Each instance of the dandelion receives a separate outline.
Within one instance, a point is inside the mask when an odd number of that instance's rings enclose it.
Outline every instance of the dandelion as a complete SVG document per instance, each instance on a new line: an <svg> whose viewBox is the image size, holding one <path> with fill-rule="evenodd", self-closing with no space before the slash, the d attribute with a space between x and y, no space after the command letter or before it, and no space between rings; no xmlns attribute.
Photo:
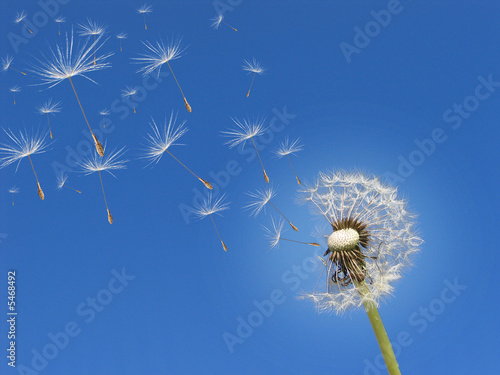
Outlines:
<svg viewBox="0 0 500 375"><path fill-rule="evenodd" d="M220 196L219 198L215 199L211 193L205 198L201 204L196 205L194 212L201 218L208 216L210 217L219 238L222 244L223 249L227 252L227 247L221 237L212 215L216 214L220 215L220 212L229 209L229 203L225 202L226 196L224 195Z"/></svg>
<svg viewBox="0 0 500 375"><path fill-rule="evenodd" d="M110 114L110 113L109 109L105 108L103 109L98 113L102 116L109 116Z"/></svg>
<svg viewBox="0 0 500 375"><path fill-rule="evenodd" d="M147 30L147 26L146 22L145 15L151 13L152 11L153 10L151 5L145 4L144 5L137 9L137 11L138 13L143 15L145 29Z"/></svg>
<svg viewBox="0 0 500 375"><path fill-rule="evenodd" d="M67 185L66 184L67 178L68 180L68 175L64 173L61 173L61 174L57 176L57 189L60 190L65 186L70 189L78 193L80 193L82 192L78 190Z"/></svg>
<svg viewBox="0 0 500 375"><path fill-rule="evenodd" d="M87 37L93 36L94 42L94 46L96 43L96 38L99 36L103 35L106 29L105 27L100 25L96 22L91 21L93 20L87 19L87 24L79 24L78 26L80 29L79 35L82 36L89 36ZM93 65L96 65L96 51L94 48L94 56Z"/></svg>
<svg viewBox="0 0 500 375"><path fill-rule="evenodd" d="M244 63L242 67L243 69L244 70L249 72L249 74L253 73L252 78L251 84L246 96L249 97L250 92L253 85L254 79L256 75L257 74L261 75L265 72L266 68L261 65L257 62L255 58L253 58L251 62L244 59Z"/></svg>
<svg viewBox="0 0 500 375"><path fill-rule="evenodd" d="M222 132L224 136L232 138L232 139L225 143L229 145L230 148L236 147L240 144L244 147L247 140L251 140L260 161L264 176L266 182L269 183L269 179L264 167L263 163L254 140L254 137L262 135L266 130L264 126L265 119L259 120L250 121L249 119L245 119L241 121L235 118L233 121L236 124L237 128L229 131Z"/></svg>
<svg viewBox="0 0 500 375"><path fill-rule="evenodd" d="M177 116L174 117L172 112L167 127L167 122L165 118L164 128L160 130L153 119L151 124L152 133L148 134L146 138L148 144L143 158L151 159L150 163L158 163L164 153L168 154L205 185L209 189L213 189L211 184L197 175L171 153L169 150L170 146L182 145L175 142L189 130L184 127L186 121L183 121L180 125L176 127Z"/></svg>
<svg viewBox="0 0 500 375"><path fill-rule="evenodd" d="M267 204L271 205L288 223L292 228L293 230L298 231L297 227L291 223L291 222L271 201L272 198L276 196L276 190L274 190L272 186L270 186L264 189L258 189L254 192L246 193L251 197L255 199L255 200L243 208L251 209L251 215L257 216L266 205Z"/></svg>
<svg viewBox="0 0 500 375"><path fill-rule="evenodd" d="M15 94L20 92L21 90L21 88L17 85L15 85L10 88L9 87L9 91L13 93L13 98L14 104L15 106L16 102Z"/></svg>
<svg viewBox="0 0 500 375"><path fill-rule="evenodd" d="M27 74L24 72L20 71L16 69L11 66L13 59L13 57L8 55L4 58L3 58L1 62L2 68L3 71L7 71L9 69L13 70L26 76Z"/></svg>
<svg viewBox="0 0 500 375"><path fill-rule="evenodd" d="M269 239L271 248L279 247L279 241L281 240L296 243L308 245L317 247L321 246L317 243L313 242L306 242L298 241L281 237L281 235L284 230L284 222L281 218L277 221L275 221L274 217L271 217L271 225L269 228L264 226L263 227L266 233L266 237Z"/></svg>
<svg viewBox="0 0 500 375"><path fill-rule="evenodd" d="M113 224L113 218L111 214L108 206L104 188L103 183L102 176L101 172L107 171L111 175L115 177L111 171L115 170L124 169L126 168L125 163L128 162L124 160L120 160L124 152L124 148L120 148L122 149L112 151L102 158L97 156L98 155L95 151L86 159L82 160L79 165L83 172L87 175L98 172L100 180L103 195L105 203L108 216L108 220L110 224Z"/></svg>
<svg viewBox="0 0 500 375"><path fill-rule="evenodd" d="M43 153L48 145L45 141L47 133L35 133L30 136L25 130L24 134L21 130L18 137L10 129L4 130L10 140L9 143L0 144L0 154L5 154L6 156L0 158L0 169L17 162L16 172L23 158L28 157L29 160L36 179L38 194L41 200L44 200L44 195L33 164L31 156L36 154Z"/></svg>
<svg viewBox="0 0 500 375"><path fill-rule="evenodd" d="M62 110L59 106L60 102L52 103L52 99L49 99L49 100L37 108L39 114L42 115L46 115L48 121L49 131L51 139L53 139L53 135L51 130L51 126L50 122L49 115L50 114L54 115L56 113L58 113Z"/></svg>
<svg viewBox="0 0 500 375"><path fill-rule="evenodd" d="M110 63L105 61L113 54L110 53L96 57L94 65L91 61L91 52L95 47L95 52L101 48L103 44L99 44L102 34L97 38L95 42L88 46L88 38L73 54L73 31L69 40L66 33L66 42L65 46L56 45L55 50L51 48L49 56L43 56L44 61L38 60L39 66L33 68L33 72L41 77L43 84L48 84L50 89L66 79L68 79L70 83L92 137L99 155L104 156L104 150L91 128L71 78L80 75L94 83L97 83L91 79L85 74L111 67Z"/></svg>
<svg viewBox="0 0 500 375"><path fill-rule="evenodd" d="M215 29L218 29L221 23L222 23L229 27L235 31L239 31L237 29L223 21L224 17L223 14L219 13L218 13L216 17L212 18L211 21L213 22L211 26Z"/></svg>
<svg viewBox="0 0 500 375"><path fill-rule="evenodd" d="M137 64L146 64L137 72L142 72L145 77L157 70L158 77L163 64L167 64L176 82L183 97L186 109L191 113L191 108L171 67L169 61L177 59L181 57L184 50L180 46L181 39L171 41L166 46L162 41L158 42L154 45L148 42L142 42L148 50L138 58L133 58Z"/></svg>
<svg viewBox="0 0 500 375"><path fill-rule="evenodd" d="M136 113L135 107L135 103L133 99L133 94L134 96L137 92L137 89L126 86L126 90L122 90L122 92L121 96L124 98L131 97L133 108L133 113Z"/></svg>
<svg viewBox="0 0 500 375"><path fill-rule="evenodd" d="M303 146L299 144L300 139L296 139L292 142L287 136L284 141L280 144L279 148L274 153L280 158L286 156L289 162L293 172L299 185L301 185L301 182L295 171L290 158L289 155L292 155L297 152L302 151Z"/></svg>
<svg viewBox="0 0 500 375"><path fill-rule="evenodd" d="M20 189L18 187L14 186L12 187L7 191L11 194L12 200L12 206L14 206L14 194L18 194L20 191Z"/></svg>
<svg viewBox="0 0 500 375"><path fill-rule="evenodd" d="M415 233L414 216L407 211L405 201L397 198L397 189L384 184L374 177L369 177L359 173L332 172L320 174L317 184L302 191L304 200L312 204L317 213L325 218L331 227L331 231L327 236L327 249L322 260L326 271L325 291L315 291L305 296L312 299L319 310L335 311L339 314L351 307L364 307L370 320L390 374L400 374L398 366L391 345L377 309L380 299L392 292L391 282L400 278L402 268L408 265L411 255L419 250L422 241Z"/></svg>
<svg viewBox="0 0 500 375"><path fill-rule="evenodd" d="M123 51L122 46L122 40L127 39L128 35L126 33L122 32L118 34L117 33L116 38L119 39L120 43L120 51Z"/></svg>
<svg viewBox="0 0 500 375"><path fill-rule="evenodd" d="M61 35L60 26L61 23L65 23L66 21L65 17L59 16L58 17L54 19L54 23L55 21L58 25L58 35Z"/></svg>
<svg viewBox="0 0 500 375"><path fill-rule="evenodd" d="M27 13L23 10L22 11L17 13L15 20L14 18L14 23L18 24L21 23L25 26L30 33L33 34L33 32L27 25L24 21L27 17Z"/></svg>

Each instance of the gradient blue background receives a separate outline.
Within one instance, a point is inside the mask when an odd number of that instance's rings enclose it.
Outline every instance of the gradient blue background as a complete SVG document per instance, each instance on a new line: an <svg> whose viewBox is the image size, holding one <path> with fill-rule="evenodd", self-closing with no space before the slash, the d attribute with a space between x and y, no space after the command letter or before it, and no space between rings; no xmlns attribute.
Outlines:
<svg viewBox="0 0 500 375"><path fill-rule="evenodd" d="M130 59L145 50L140 41L182 36L187 54L172 64L194 112L188 114L171 76L137 102L136 115L113 111L110 117L115 130L105 137L110 148L127 146L128 169L103 177L114 224L109 226L97 175L70 174L68 184L84 191L79 195L70 190L57 191L52 162L64 163L69 147L76 150L86 126L67 80L47 91L30 85L40 82L33 76L24 77L12 71L2 73L0 127L15 129L46 129L46 119L35 112L35 106L50 97L62 102L62 112L51 119L56 140L47 152L33 158L46 198L40 201L29 165L25 159L16 174L14 165L0 171L0 303L2 314L7 313L7 270L17 270L18 336L17 365L31 366L32 350L41 351L49 341L48 334L62 331L68 322L75 321L81 330L40 374L376 374L385 372L372 366L380 352L365 312L359 311L340 316L316 313L313 303L295 298L315 285L319 272L308 273L296 291L282 277L314 252L311 248L286 243L271 252L261 226L269 224L269 211L253 219L241 208L249 201L246 192L265 185L257 159L225 146L220 132L232 126L231 117L274 116L273 108L296 115L284 128L258 141L269 176L280 191L275 201L301 230L296 236L288 230L288 236L309 241L317 221L312 220L306 207L295 205L296 184L286 160L275 160L271 152L286 135L301 137L305 147L293 163L302 180L313 182L319 171L355 168L378 175L396 173L401 159L417 149L415 141L430 137L434 129L443 128L448 138L407 178L399 182L400 192L419 216L420 232L425 242L413 266L396 285L395 295L379 308L391 340L406 331L412 342L397 354L403 374L498 374L498 295L495 276L498 269L498 186L500 90L495 91L455 130L442 118L445 111L474 93L480 75L499 81L500 3L493 1L401 1L402 10L348 65L338 45L343 42L353 44L355 25L362 28L373 18L369 11L386 9L387 1L339 2L243 1L225 12L225 20L240 30L236 33L223 25L214 31L209 26L215 11L212 1L154 1L146 32L135 1L71 1L58 12L67 19L63 32L89 18L109 26L105 51L113 51L112 68L90 74L99 86L77 77L74 81L93 128L102 120L97 112L119 99L125 85L141 86L143 79ZM205 193L201 184L167 156L151 169L138 159L151 116L159 123L174 110L191 130L181 140L187 145L171 151L209 181L209 173L224 170L229 161L237 161L240 171L223 190L229 195L231 209L216 219L229 251L224 253L209 219L184 221L179 204L192 206L196 191ZM31 18L41 8L33 1L1 1L1 56L14 55L13 67L24 69L61 39L52 20L15 53L7 38L8 32L20 33L21 27L12 23L17 11L25 9ZM268 299L275 288L282 291L286 300L231 353L222 338L225 332L236 334L239 317L245 319L256 309L253 302ZM124 268L136 278L87 324L76 307L107 286L114 270ZM423 328L415 323L416 314L439 300L448 280L468 287ZM245 97L251 77L241 70L242 60L254 57L269 68L266 75L256 77L250 98ZM0 374L19 373L6 365L6 315L2 316ZM129 33L121 54L114 35L122 31ZM13 208L7 190L14 184L21 188ZM15 84L23 87L14 106L8 88Z"/></svg>

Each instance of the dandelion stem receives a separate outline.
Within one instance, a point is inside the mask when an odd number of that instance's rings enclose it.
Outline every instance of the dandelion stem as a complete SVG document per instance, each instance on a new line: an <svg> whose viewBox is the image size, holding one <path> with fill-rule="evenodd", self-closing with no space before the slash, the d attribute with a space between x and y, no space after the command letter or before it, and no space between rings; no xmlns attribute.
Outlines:
<svg viewBox="0 0 500 375"><path fill-rule="evenodd" d="M238 30L227 23L223 21L220 21L223 23L234 30L235 31L237 32Z"/></svg>
<svg viewBox="0 0 500 375"><path fill-rule="evenodd" d="M15 96L15 92L13 93L14 105L16 104Z"/></svg>
<svg viewBox="0 0 500 375"><path fill-rule="evenodd" d="M254 74L252 78L251 84L246 96L247 97L249 97L250 92L253 85L254 80L256 73L255 71Z"/></svg>
<svg viewBox="0 0 500 375"><path fill-rule="evenodd" d="M27 74L26 73L21 71L9 66L9 68L13 70L26 76Z"/></svg>
<svg viewBox="0 0 500 375"><path fill-rule="evenodd" d="M203 179L197 175L192 171L183 163L173 155L170 151L166 150L165 151L171 156L188 171L203 183L208 189L212 190L213 188L211 184Z"/></svg>
<svg viewBox="0 0 500 375"><path fill-rule="evenodd" d="M61 35L60 28L60 23L58 23L58 34Z"/></svg>
<svg viewBox="0 0 500 375"><path fill-rule="evenodd" d="M287 157L293 172L296 178L299 185L301 185L301 182L296 173L293 166L290 158L288 154L286 155Z"/></svg>
<svg viewBox="0 0 500 375"><path fill-rule="evenodd" d="M122 42L120 38L120 50L122 53Z"/></svg>
<svg viewBox="0 0 500 375"><path fill-rule="evenodd" d="M31 157L28 153L28 157L33 171L36 179L38 191L38 194L41 200L44 200L44 194L42 190L39 182L37 176L36 172L34 168L34 166L31 159Z"/></svg>
<svg viewBox="0 0 500 375"><path fill-rule="evenodd" d="M94 56L93 65L96 65L96 50L95 46L96 38L96 34L94 34Z"/></svg>
<svg viewBox="0 0 500 375"><path fill-rule="evenodd" d="M92 136L94 140L96 149L100 156L103 157L104 155L104 150L102 146L99 141L98 141L91 128L88 121L83 108L80 101L72 81L70 76L68 77L75 95L84 117L89 129Z"/></svg>
<svg viewBox="0 0 500 375"><path fill-rule="evenodd" d="M49 127L49 131L51 139L53 139L53 135L51 131L51 126L48 112L47 115L48 123Z"/></svg>
<svg viewBox="0 0 500 375"><path fill-rule="evenodd" d="M131 95L133 106L133 111L134 115L136 112L135 107L135 103L133 97L133 95Z"/></svg>
<svg viewBox="0 0 500 375"><path fill-rule="evenodd" d="M293 229L298 232L298 231L297 227L292 224L278 208L272 204L272 203L269 199L268 203L284 218L289 224L292 228Z"/></svg>
<svg viewBox="0 0 500 375"><path fill-rule="evenodd" d="M82 192L78 190L67 185L65 185L66 187L71 189L77 192L77 193L81 193Z"/></svg>
<svg viewBox="0 0 500 375"><path fill-rule="evenodd" d="M317 243L307 242L298 241L284 238L280 237L278 238L281 240L282 240L296 243L309 245L317 247L321 246Z"/></svg>
<svg viewBox="0 0 500 375"><path fill-rule="evenodd" d="M217 227L213 218L211 214L209 215L211 219L216 231L219 238L222 244L224 251L228 252L227 251L227 247L223 241L221 237Z"/></svg>
<svg viewBox="0 0 500 375"><path fill-rule="evenodd" d="M390 375L401 375L397 361L391 344L375 303L371 300L371 293L365 281L355 282L359 293L363 301L364 306L373 329L382 353L387 368Z"/></svg>
<svg viewBox="0 0 500 375"><path fill-rule="evenodd" d="M113 223L113 219L111 215L108 207L106 198L104 188L102 179L101 172L102 171L98 170L101 186L105 203L108 215L108 220L111 225Z"/></svg>
<svg viewBox="0 0 500 375"><path fill-rule="evenodd" d="M11 194L12 200L12 206L14 206L14 201L13 197L14 199L14 194L13 193Z"/></svg>
<svg viewBox="0 0 500 375"><path fill-rule="evenodd" d="M144 12L143 14L145 29L146 30L147 30L147 26Z"/></svg>
<svg viewBox="0 0 500 375"><path fill-rule="evenodd" d="M178 81L168 61L167 60L167 65L168 65L171 72L179 88L184 100L186 108L189 111L187 112L191 112L191 107L188 103L186 98Z"/></svg>
<svg viewBox="0 0 500 375"><path fill-rule="evenodd" d="M24 21L22 22L23 24L28 30L31 34L33 34L32 30L28 27Z"/></svg>
<svg viewBox="0 0 500 375"><path fill-rule="evenodd" d="M269 179L266 172L262 161L259 153L254 140L253 137L251 137L253 144L258 156L260 162L263 170L264 176L266 182L269 183Z"/></svg>

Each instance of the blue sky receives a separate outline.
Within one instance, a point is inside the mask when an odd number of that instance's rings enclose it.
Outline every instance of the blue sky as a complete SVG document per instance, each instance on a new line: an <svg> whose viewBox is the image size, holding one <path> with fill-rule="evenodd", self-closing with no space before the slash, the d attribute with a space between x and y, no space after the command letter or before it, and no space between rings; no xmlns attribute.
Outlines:
<svg viewBox="0 0 500 375"><path fill-rule="evenodd" d="M297 299L301 292L313 289L320 272L307 267L314 250L290 243L270 250L261 225L269 224L269 211L254 218L241 208L250 200L245 193L265 185L256 155L228 148L220 132L232 127L231 117L264 117L274 129L257 140L268 175L279 191L275 201L299 228L299 236L308 242L316 224L306 207L295 204L297 185L286 160L276 160L272 152L286 136L301 137L304 149L292 162L302 181L313 182L321 170L355 169L389 178L419 217L420 236L426 241L389 300L379 308L404 374L495 374L500 363L492 348L498 347L498 301L494 277L497 267L498 164L500 79L498 43L500 34L498 2L450 1L295 2L285 1L150 1L154 12L146 16L148 31L135 9L143 4L135 1L68 1L57 2L59 9L44 22L45 12L37 1L1 1L2 55L14 56L13 67L25 70L62 39L52 18L64 15L63 34L89 18L108 26L103 52L113 52L111 68L90 74L97 85L77 76L74 81L92 127L98 130L103 107L112 110L103 138L110 148L126 146L127 169L103 177L114 224L109 226L97 175L83 176L72 163L86 150L85 123L67 80L47 90L34 75L23 76L11 70L2 73L0 124L1 128L47 130L46 119L36 113L35 106L50 98L61 102L62 112L50 119L55 138L48 151L32 158L46 196L43 202L37 197L34 176L26 159L15 173L15 165L0 170L0 304L7 308L7 270L17 271L17 369L9 368L5 356L0 364L1 374L327 374L382 374L378 346L364 310L341 315L316 313L313 303ZM174 111L190 130L171 152L230 198L230 210L215 219L229 251L224 253L211 223L182 213L205 192L203 185L167 156L151 168L139 158L152 117L159 124ZM146 50L140 41L166 40L180 36L187 53L171 65L194 112L188 113L171 75L144 80L130 60ZM31 22L37 13L39 25L17 48L9 41L24 30L12 22L17 12L25 9ZM244 60L254 57L268 68L265 75L257 76L249 98L245 97L251 78L240 68ZM56 166L70 169L68 184L82 191L56 190ZM135 115L119 94L126 85L139 88ZM226 21L239 30L210 28L210 20L222 3ZM256 327L238 336L239 325L257 318ZM8 334L4 315L0 342L5 354ZM22 87L15 106L8 88L16 84ZM12 208L9 188L15 184L21 189ZM121 53L115 34L127 32ZM256 307L274 301L266 317ZM51 352L51 337L59 337L61 348ZM236 344L226 345L225 333L240 338ZM37 355L45 349L50 359L41 362ZM95 297L108 304L89 307Z"/></svg>

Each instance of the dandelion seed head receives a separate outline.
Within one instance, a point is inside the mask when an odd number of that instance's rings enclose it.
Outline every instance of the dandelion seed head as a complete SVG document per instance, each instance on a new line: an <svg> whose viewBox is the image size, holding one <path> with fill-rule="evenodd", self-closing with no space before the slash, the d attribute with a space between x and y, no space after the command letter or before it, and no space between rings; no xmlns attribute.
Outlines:
<svg viewBox="0 0 500 375"><path fill-rule="evenodd" d="M307 187L302 190L305 201L310 203L318 215L325 218L331 230L323 235L327 240L327 248L323 262L326 270L326 281L322 290L315 290L303 297L313 299L319 311L333 311L340 313L352 308L360 307L367 298L375 304L392 293L393 289L391 283L400 278L402 270L409 265L412 255L418 251L422 241L416 233L415 216L408 212L405 201L397 198L397 189L382 183L379 179L359 173L333 172L320 174L317 183L313 188ZM365 282L371 292L362 298L355 284Z"/></svg>
<svg viewBox="0 0 500 375"><path fill-rule="evenodd" d="M105 171L115 177L111 171L125 169L127 160L120 159L125 152L125 148L123 147L117 150L116 149L110 152L106 152L106 145L104 145L105 156L103 157L100 156L95 149L92 152L87 158L81 160L78 164L82 172L87 175L91 174L95 172L101 172Z"/></svg>
<svg viewBox="0 0 500 375"><path fill-rule="evenodd" d="M252 198L255 200L243 208L251 210L251 215L256 216L260 213L261 210L265 208L265 206L272 198L276 196L276 191L271 185L263 189L258 189L254 192L246 193Z"/></svg>
<svg viewBox="0 0 500 375"><path fill-rule="evenodd" d="M152 132L147 134L146 139L147 143L143 158L150 159L150 163L158 163L163 155L171 146L182 145L175 142L184 135L189 130L184 126L187 121L184 121L177 126L176 124L177 120L177 116L172 112L167 125L167 119L165 118L163 129L158 128L153 118L150 124Z"/></svg>
<svg viewBox="0 0 500 375"><path fill-rule="evenodd" d="M126 33L122 32L116 35L117 40L118 39L127 39L128 37L128 35Z"/></svg>
<svg viewBox="0 0 500 375"><path fill-rule="evenodd" d="M59 113L61 110L60 103L58 102L53 103L51 98L49 100L45 102L37 108L38 113L41 115L46 114L50 114Z"/></svg>
<svg viewBox="0 0 500 375"><path fill-rule="evenodd" d="M94 42L89 45L89 37L82 44L77 47L74 46L73 30L70 37L66 33L65 44L56 44L55 49L51 48L49 55L43 55L43 60L37 60L38 64L30 71L38 75L43 82L42 84L48 84L50 88L69 78L80 75L85 78L94 83L96 83L85 74L111 67L110 63L106 61L114 53L109 53L101 55L93 55L103 46L104 42L101 43L102 34L98 36Z"/></svg>
<svg viewBox="0 0 500 375"><path fill-rule="evenodd" d="M147 48L146 52L140 55L141 57L131 59L137 64L144 64L144 66L138 70L138 73L143 73L144 77L156 71L159 76L162 65L172 60L180 58L185 50L180 48L181 39L177 39L169 42L165 45L163 41L158 41L154 44L147 41L142 43Z"/></svg>
<svg viewBox="0 0 500 375"><path fill-rule="evenodd" d="M47 133L33 132L33 134L28 134L28 132L20 130L17 136L11 129L3 129L8 138L8 143L4 143L0 144L0 155L6 155L0 158L0 169L5 167L13 163L18 162L18 166L16 168L16 172L19 164L23 158L33 155L45 152L48 145L46 142Z"/></svg>
<svg viewBox="0 0 500 375"><path fill-rule="evenodd" d="M9 90L10 92L15 93L19 92L21 91L21 87L17 85L15 85L9 88Z"/></svg>
<svg viewBox="0 0 500 375"><path fill-rule="evenodd" d="M255 58L253 58L252 61L246 60L245 59L242 66L243 70L247 71L250 73L255 73L261 75L266 71L266 68L259 63L257 62Z"/></svg>
<svg viewBox="0 0 500 375"><path fill-rule="evenodd" d="M281 238L281 235L284 230L284 224L285 224L284 220L280 218L276 221L274 217L271 217L271 224L269 228L265 226L263 226L264 229L266 233L266 237L269 239L271 248L279 248L279 242Z"/></svg>
<svg viewBox="0 0 500 375"><path fill-rule="evenodd" d="M12 187L7 191L12 194L16 194L20 192L20 189L18 187L14 186Z"/></svg>
<svg viewBox="0 0 500 375"><path fill-rule="evenodd" d="M59 190L63 188L68 178L68 175L64 173L62 173L57 176L57 189Z"/></svg>
<svg viewBox="0 0 500 375"><path fill-rule="evenodd" d="M126 97L134 95L137 93L137 89L127 86L126 87L122 92L121 96L125 98Z"/></svg>
<svg viewBox="0 0 500 375"><path fill-rule="evenodd" d="M53 20L55 21L53 22L60 23L64 23L66 22L66 18L61 16L59 16Z"/></svg>
<svg viewBox="0 0 500 375"><path fill-rule="evenodd" d="M147 14L152 12L153 10L152 6L147 4L145 4L138 8L137 11L139 14Z"/></svg>
<svg viewBox="0 0 500 375"><path fill-rule="evenodd" d="M106 27L101 25L96 22L89 19L87 19L87 24L79 24L76 26L80 29L79 34L81 36L97 36L102 35L106 31Z"/></svg>
<svg viewBox="0 0 500 375"><path fill-rule="evenodd" d="M27 17L27 13L23 10L19 12L18 11L14 20L14 23L18 24L19 23L23 21Z"/></svg>
<svg viewBox="0 0 500 375"><path fill-rule="evenodd" d="M224 17L220 12L217 16L211 19L212 22L211 27L215 29L218 29L223 20Z"/></svg>
<svg viewBox="0 0 500 375"><path fill-rule="evenodd" d="M1 61L2 69L3 71L7 71L10 67L11 64L13 60L13 57L8 55L4 58L3 57Z"/></svg>
<svg viewBox="0 0 500 375"><path fill-rule="evenodd" d="M107 108L102 109L99 113L102 116L109 116L110 114L110 110Z"/></svg>
<svg viewBox="0 0 500 375"><path fill-rule="evenodd" d="M209 192L209 195L203 200L201 204L196 204L194 212L198 217L203 218L210 215L215 214L220 215L220 212L229 209L229 205L230 203L226 201L226 195L224 194L218 198L215 198L213 194Z"/></svg>
<svg viewBox="0 0 500 375"><path fill-rule="evenodd" d="M261 119L253 120L245 119L241 121L233 117L232 121L236 124L237 128L222 132L223 136L233 138L225 143L231 148L238 146L240 144L245 145L246 141L254 137L264 134L266 129L264 125L265 123L265 119Z"/></svg>
<svg viewBox="0 0 500 375"><path fill-rule="evenodd" d="M275 152L276 155L280 158L303 150L303 146L299 144L300 140L299 138L296 139L292 141L291 142L288 136L280 143L280 144L278 148Z"/></svg>

